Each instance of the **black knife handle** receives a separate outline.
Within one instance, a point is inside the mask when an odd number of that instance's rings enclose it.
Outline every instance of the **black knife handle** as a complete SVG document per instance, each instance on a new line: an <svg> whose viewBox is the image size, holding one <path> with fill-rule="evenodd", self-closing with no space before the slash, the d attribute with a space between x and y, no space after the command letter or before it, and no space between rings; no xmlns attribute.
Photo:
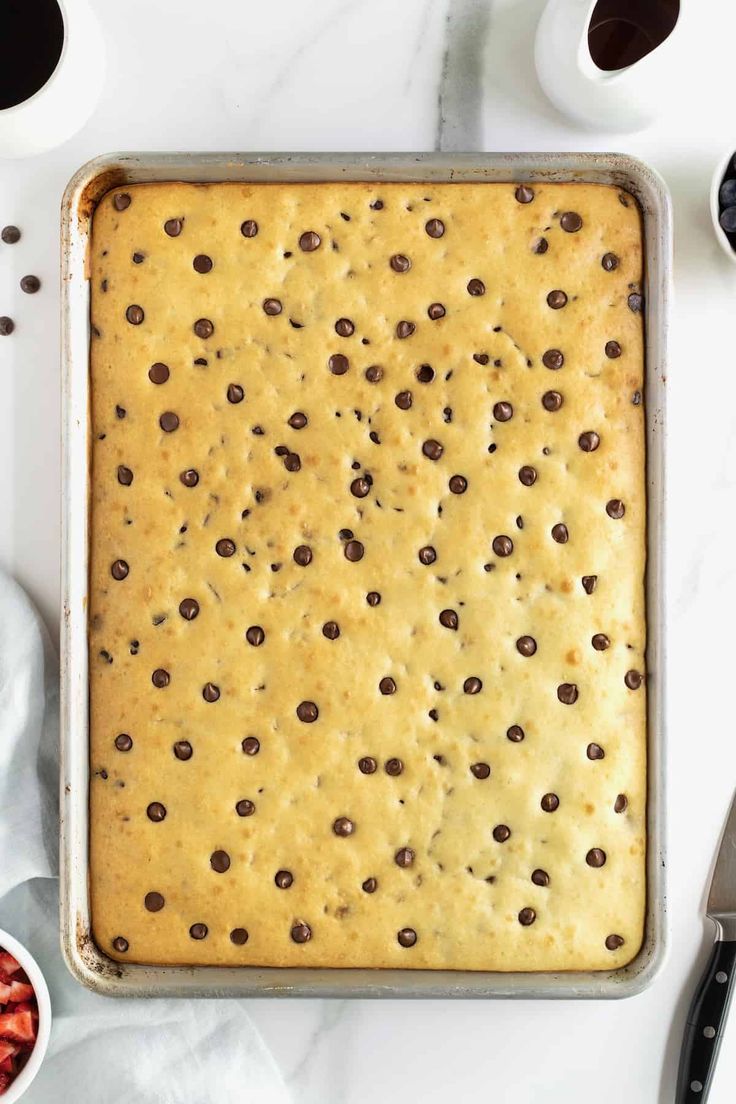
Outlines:
<svg viewBox="0 0 736 1104"><path fill-rule="evenodd" d="M675 1102L679 1104L697 1104L706 1100L708 1094L736 978L736 942L717 940L707 966L690 1005L681 1053Z"/></svg>

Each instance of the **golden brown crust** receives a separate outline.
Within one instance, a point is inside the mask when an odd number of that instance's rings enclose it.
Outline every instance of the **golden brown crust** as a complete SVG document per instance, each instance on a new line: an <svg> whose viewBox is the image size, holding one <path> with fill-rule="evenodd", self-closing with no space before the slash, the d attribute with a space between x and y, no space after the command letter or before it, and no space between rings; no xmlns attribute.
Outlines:
<svg viewBox="0 0 736 1104"><path fill-rule="evenodd" d="M90 611L92 911L96 942L112 957L134 962L530 970L603 969L625 965L641 946L645 904L645 689L626 685L627 671L643 672L645 528L642 323L628 303L643 279L640 216L632 198L596 185L535 185L532 202L518 202L514 185L338 184L305 185L140 185L105 196L94 217L92 248L92 505ZM169 368L165 383L148 378L154 363ZM584 452L579 436L597 433L599 447ZM293 560L299 545L313 553L306 567ZM163 908L146 909L148 893L163 895ZM179 473L197 470L197 486L184 486ZM202 318L215 326L209 338L194 331ZM242 751L249 735L261 743L255 756ZM376 771L362 774L360 757L374 757ZM274 882L279 870L294 876L288 889ZM566 292L564 307L547 304L554 291ZM173 746L190 743L191 757L176 758ZM434 563L419 562L425 545L436 550ZM245 220L258 222L255 237L240 232Z"/></svg>

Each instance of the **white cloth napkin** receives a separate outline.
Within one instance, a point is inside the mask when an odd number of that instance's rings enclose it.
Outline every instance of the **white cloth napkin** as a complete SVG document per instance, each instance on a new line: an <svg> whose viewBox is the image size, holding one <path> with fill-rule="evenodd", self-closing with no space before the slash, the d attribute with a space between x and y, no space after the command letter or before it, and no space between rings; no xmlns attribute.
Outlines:
<svg viewBox="0 0 736 1104"><path fill-rule="evenodd" d="M58 893L58 661L38 614L18 584L0 571L0 926L19 938L37 959L49 984L54 1019L47 1057L23 1104L46 1104L70 1101L82 1104L287 1104L292 1098L271 1055L241 1003L234 1000L131 1000L100 997L82 988L67 971L59 950Z"/></svg>

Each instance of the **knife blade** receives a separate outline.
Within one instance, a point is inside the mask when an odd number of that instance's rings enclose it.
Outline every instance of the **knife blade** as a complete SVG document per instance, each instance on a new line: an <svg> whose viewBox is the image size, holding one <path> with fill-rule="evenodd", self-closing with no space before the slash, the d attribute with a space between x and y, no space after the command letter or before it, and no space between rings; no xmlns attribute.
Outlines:
<svg viewBox="0 0 736 1104"><path fill-rule="evenodd" d="M713 951L690 1004L680 1057L675 1104L693 1104L707 1100L730 1005L736 972L736 799L735 795L724 829L710 887L706 914L715 923L716 935Z"/></svg>

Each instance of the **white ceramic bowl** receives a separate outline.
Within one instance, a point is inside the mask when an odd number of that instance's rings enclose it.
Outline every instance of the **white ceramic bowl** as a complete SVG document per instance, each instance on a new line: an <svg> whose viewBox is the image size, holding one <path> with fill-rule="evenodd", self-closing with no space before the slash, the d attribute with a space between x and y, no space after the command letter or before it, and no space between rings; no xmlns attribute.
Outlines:
<svg viewBox="0 0 736 1104"><path fill-rule="evenodd" d="M26 948L8 933L0 928L0 947L14 956L25 971L35 991L39 1013L39 1019L36 1042L24 1067L1 1098L2 1104L15 1104L23 1096L38 1072L46 1052L50 1035L51 1023L51 1005L47 985L39 966Z"/></svg>
<svg viewBox="0 0 736 1104"><path fill-rule="evenodd" d="M711 186L710 199L711 215L716 236L722 248L733 264L736 264L736 251L729 241L727 235L721 227L719 221L719 189L731 161L736 155L736 141L733 147L719 162L714 173Z"/></svg>

